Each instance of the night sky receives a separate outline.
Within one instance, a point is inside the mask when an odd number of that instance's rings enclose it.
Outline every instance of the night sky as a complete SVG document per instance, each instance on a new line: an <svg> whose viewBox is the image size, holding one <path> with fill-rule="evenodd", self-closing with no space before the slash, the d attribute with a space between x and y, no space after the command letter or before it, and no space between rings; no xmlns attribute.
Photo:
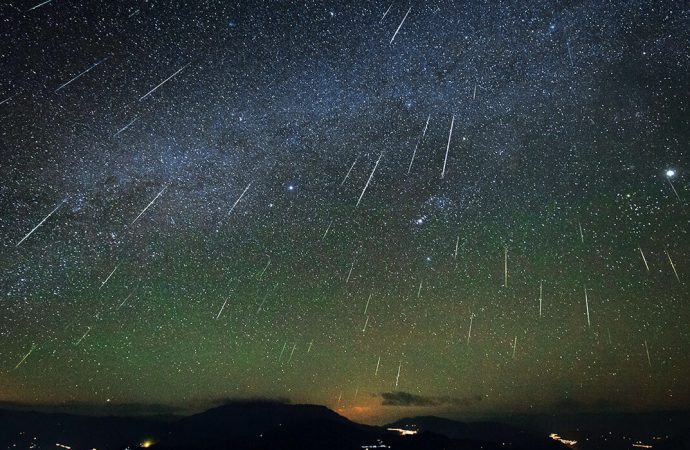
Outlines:
<svg viewBox="0 0 690 450"><path fill-rule="evenodd" d="M285 398L294 402L323 404L353 419L374 422L415 412L469 416L567 410L657 410L690 405L690 293L689 178L690 112L690 9L685 1L536 1L290 2L33 0L0 5L0 400L6 404L87 406L106 411L131 408L196 409L234 398Z"/></svg>

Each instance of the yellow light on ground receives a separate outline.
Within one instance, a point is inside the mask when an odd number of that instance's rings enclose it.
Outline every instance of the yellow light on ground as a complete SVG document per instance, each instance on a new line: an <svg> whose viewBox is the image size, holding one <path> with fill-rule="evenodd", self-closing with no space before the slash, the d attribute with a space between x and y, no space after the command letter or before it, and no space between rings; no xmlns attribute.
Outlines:
<svg viewBox="0 0 690 450"><path fill-rule="evenodd" d="M555 433L550 433L549 437L568 446L573 446L577 444L577 440L571 440L562 438L562 437Z"/></svg>
<svg viewBox="0 0 690 450"><path fill-rule="evenodd" d="M387 428L387 430L397 432L402 436L413 435L417 434L417 430L413 430L398 428Z"/></svg>
<svg viewBox="0 0 690 450"><path fill-rule="evenodd" d="M145 448L150 448L153 444L154 442L150 440L144 440L140 445L140 447Z"/></svg>

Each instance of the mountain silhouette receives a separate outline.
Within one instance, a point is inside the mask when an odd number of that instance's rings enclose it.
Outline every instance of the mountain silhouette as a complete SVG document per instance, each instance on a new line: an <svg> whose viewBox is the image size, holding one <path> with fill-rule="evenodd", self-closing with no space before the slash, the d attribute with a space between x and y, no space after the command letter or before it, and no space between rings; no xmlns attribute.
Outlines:
<svg viewBox="0 0 690 450"><path fill-rule="evenodd" d="M421 417L404 418L388 425L389 428L415 429L421 432L432 432L456 440L469 440L489 442L501 444L510 442L511 448L522 447L537 450L554 450L563 449L565 446L544 435L513 426L495 422L473 422L469 423L431 416L419 416Z"/></svg>
<svg viewBox="0 0 690 450"><path fill-rule="evenodd" d="M56 444L66 445L75 450L96 448L100 450L146 448L165 450L220 449L247 450L314 449L342 450L349 449L453 450L495 450L509 448L516 450L563 449L567 448L553 441L550 446L543 442L545 438L499 424L467 424L431 417L404 419L390 426L407 427L414 423L420 432L409 437L383 427L357 424L323 406L290 404L264 401L231 402L203 412L185 417L96 417L67 414L0 410L0 446L6 448L56 448Z"/></svg>

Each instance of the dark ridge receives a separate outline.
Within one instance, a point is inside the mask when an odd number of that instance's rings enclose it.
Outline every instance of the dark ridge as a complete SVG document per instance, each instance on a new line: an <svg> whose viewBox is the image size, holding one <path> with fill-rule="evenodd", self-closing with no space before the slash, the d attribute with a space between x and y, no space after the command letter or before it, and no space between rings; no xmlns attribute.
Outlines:
<svg viewBox="0 0 690 450"><path fill-rule="evenodd" d="M73 449L109 449L144 448L185 450L198 449L269 450L292 449L324 449L337 450L370 448L385 445L392 449L427 450L491 450L506 449L505 444L494 442L494 433L500 426L486 428L486 435L466 433L458 438L429 429L412 436L403 436L386 428L357 424L323 406L313 405L296 405L272 401L239 401L225 404L191 416L169 420L160 420L142 417L99 417L64 414L0 410L0 448L55 448L57 444L67 445ZM542 447L540 438L531 442L526 434L520 437L523 444L517 445L515 440L509 447L515 450L566 448L558 446ZM451 426L444 419L426 418L426 423L445 424L446 429Z"/></svg>

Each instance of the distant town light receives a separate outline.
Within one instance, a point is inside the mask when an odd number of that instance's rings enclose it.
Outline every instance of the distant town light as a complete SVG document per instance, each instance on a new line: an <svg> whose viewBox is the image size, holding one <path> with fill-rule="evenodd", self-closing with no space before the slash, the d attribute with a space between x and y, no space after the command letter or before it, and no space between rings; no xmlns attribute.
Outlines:
<svg viewBox="0 0 690 450"><path fill-rule="evenodd" d="M387 428L387 430L392 431L398 432L401 436L414 435L418 433L418 431L416 430L412 430L400 428Z"/></svg>
<svg viewBox="0 0 690 450"><path fill-rule="evenodd" d="M569 446L573 446L577 444L577 440L570 440L562 438L556 433L552 433L548 436L552 439L562 443Z"/></svg>

